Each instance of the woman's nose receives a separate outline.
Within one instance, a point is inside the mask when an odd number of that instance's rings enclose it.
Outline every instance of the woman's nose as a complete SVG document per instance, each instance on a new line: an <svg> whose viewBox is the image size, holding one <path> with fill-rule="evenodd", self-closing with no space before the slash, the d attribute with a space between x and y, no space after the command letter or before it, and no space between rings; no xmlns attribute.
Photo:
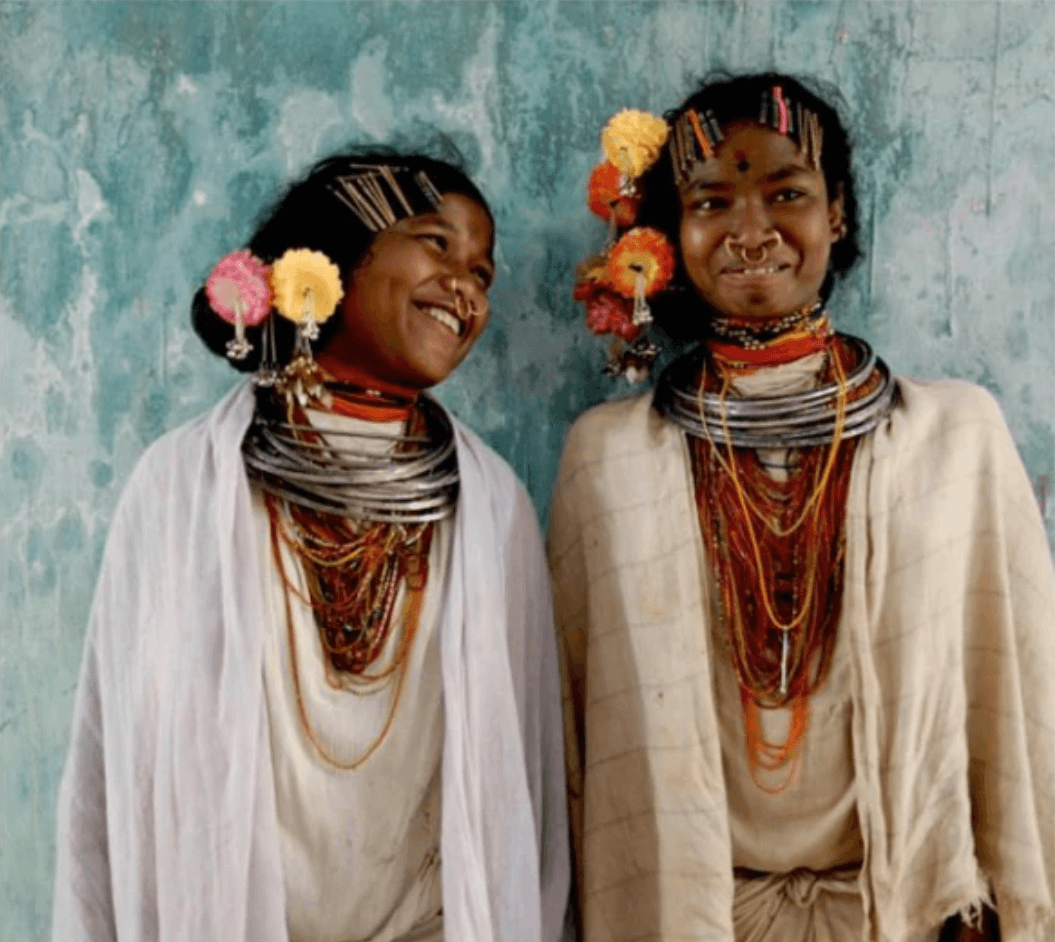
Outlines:
<svg viewBox="0 0 1055 942"><path fill-rule="evenodd" d="M440 277L440 284L444 291L451 294L460 316L468 315L477 315L486 305L486 292L481 289L476 281L468 271L460 272L454 269L450 269Z"/></svg>
<svg viewBox="0 0 1055 942"><path fill-rule="evenodd" d="M779 240L773 226L772 218L763 200L748 199L744 201L741 212L735 220L731 233L735 241L748 250L759 250Z"/></svg>

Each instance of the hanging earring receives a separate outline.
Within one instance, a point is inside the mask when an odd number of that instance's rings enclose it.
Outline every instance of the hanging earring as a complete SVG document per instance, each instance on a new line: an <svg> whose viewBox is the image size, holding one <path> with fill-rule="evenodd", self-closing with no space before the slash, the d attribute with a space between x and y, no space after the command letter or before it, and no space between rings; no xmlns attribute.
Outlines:
<svg viewBox="0 0 1055 942"><path fill-rule="evenodd" d="M206 282L205 291L211 308L224 320L234 326L236 336L225 344L227 356L234 361L244 360L253 349L245 334L247 326L258 326L270 313L272 297L268 279L269 268L247 250L239 250L224 257L216 265Z"/></svg>
<svg viewBox="0 0 1055 942"><path fill-rule="evenodd" d="M312 357L311 342L319 336L319 325L332 316L343 294L339 269L323 253L305 249L289 249L273 266L270 279L274 297L274 305L279 314L296 324L297 329L293 359L284 370L277 385L288 399L295 399L303 408L311 399L319 399L323 393L322 373Z"/></svg>

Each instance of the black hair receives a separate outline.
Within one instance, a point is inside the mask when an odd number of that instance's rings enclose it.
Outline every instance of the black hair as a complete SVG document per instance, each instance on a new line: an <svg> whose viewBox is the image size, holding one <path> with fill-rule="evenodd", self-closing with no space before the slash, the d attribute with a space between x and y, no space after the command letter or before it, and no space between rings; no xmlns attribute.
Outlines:
<svg viewBox="0 0 1055 942"><path fill-rule="evenodd" d="M710 111L720 128L741 120L758 121L763 94L780 85L788 99L815 113L823 132L821 167L830 200L841 194L846 234L831 247L829 269L820 290L822 298L827 301L836 279L846 274L862 256L858 241L858 204L851 164L852 142L833 101L845 109L845 103L836 89L818 82L773 72L733 76L723 71L706 75L697 89L677 108L664 114L669 126L692 108L700 114ZM712 309L699 297L688 278L678 250L676 271L669 288L650 301L657 325L674 340L698 340L705 331ZM681 206L669 148L663 148L660 158L640 182L645 195L636 222L662 230L676 247L679 243ZM790 136L799 142L797 127Z"/></svg>
<svg viewBox="0 0 1055 942"><path fill-rule="evenodd" d="M349 150L317 162L303 178L291 185L279 202L265 216L246 247L263 262L271 264L292 248L307 248L324 253L339 268L345 290L349 287L351 276L369 248L375 234L330 190L338 177L353 175L365 165L405 168L410 174L425 173L439 194L453 193L465 195L475 201L486 213L494 228L494 217L484 196L463 170L453 164L419 154L408 154L386 149ZM234 327L213 312L203 286L194 296L191 307L192 324L196 333L213 353L226 357L226 343L234 337ZM289 360L295 340L295 325L284 318L273 315L277 358L281 364ZM257 369L260 360L262 327L246 327L246 335L254 348L244 360L228 362L245 373ZM339 318L335 316L320 325L318 339L311 344L319 352L338 329ZM403 187L412 210L423 213L432 211L432 206L415 187Z"/></svg>

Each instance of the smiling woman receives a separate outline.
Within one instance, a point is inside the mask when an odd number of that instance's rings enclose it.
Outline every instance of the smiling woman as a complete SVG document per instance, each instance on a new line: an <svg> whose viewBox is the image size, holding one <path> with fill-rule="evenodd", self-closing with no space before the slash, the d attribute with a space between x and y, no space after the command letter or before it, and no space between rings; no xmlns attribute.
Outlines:
<svg viewBox="0 0 1055 942"><path fill-rule="evenodd" d="M834 282L857 260L857 205L847 132L833 106L790 76L767 74L708 82L663 121L636 111L617 114L601 137L612 165L594 170L590 203L629 231L581 268L575 295L586 302L588 324L630 345L609 367L635 379L656 348L648 339L649 305L666 332L699 344L661 373L654 393L601 405L578 419L569 434L551 508L549 549L565 671L569 793L584 942L685 939L755 942L1034 940L1053 937L1055 827L1047 784L1055 778L1053 712L1055 579L1037 506L998 407L987 393L964 382L896 379L864 340L836 332L827 307ZM647 245L626 265L626 245ZM677 263L660 262L671 245ZM627 267L638 285L627 292Z"/></svg>
<svg viewBox="0 0 1055 942"><path fill-rule="evenodd" d="M326 346L323 363L338 361L383 376L388 381L422 389L440 382L462 361L486 327L489 315L488 290L493 279L493 221L481 203L463 194L449 193L435 212L403 219L379 234L354 272L341 307L337 330Z"/></svg>
<svg viewBox="0 0 1055 942"><path fill-rule="evenodd" d="M194 327L211 348L254 376L203 417L162 437L143 457L114 517L89 628L69 756L60 794L54 933L55 942L180 939L272 942L356 939L378 942L503 939L556 942L561 932L569 879L557 661L544 559L533 506L506 464L424 391L454 371L487 327L495 224L482 194L457 168L425 157L360 153L326 159L291 189L244 248L221 260L193 302Z"/></svg>
<svg viewBox="0 0 1055 942"><path fill-rule="evenodd" d="M737 122L727 128L726 138L714 159L696 164L678 186L681 209L679 240L685 273L703 299L712 307L733 316L767 319L810 304L817 298L828 269L831 245L844 235L842 197L829 198L823 172L810 166L801 149L789 138L749 122Z"/></svg>

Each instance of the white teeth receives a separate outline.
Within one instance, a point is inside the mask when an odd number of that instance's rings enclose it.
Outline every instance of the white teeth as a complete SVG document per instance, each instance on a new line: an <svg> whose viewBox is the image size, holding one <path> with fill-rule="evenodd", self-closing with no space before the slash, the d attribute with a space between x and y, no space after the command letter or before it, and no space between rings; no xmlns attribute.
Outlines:
<svg viewBox="0 0 1055 942"><path fill-rule="evenodd" d="M448 311L442 308L433 306L423 308L426 313L448 328L457 336L461 336L462 330L462 326L459 320Z"/></svg>
<svg viewBox="0 0 1055 942"><path fill-rule="evenodd" d="M745 275L752 275L773 274L779 272L779 266L769 266L771 267L743 269L741 273Z"/></svg>

